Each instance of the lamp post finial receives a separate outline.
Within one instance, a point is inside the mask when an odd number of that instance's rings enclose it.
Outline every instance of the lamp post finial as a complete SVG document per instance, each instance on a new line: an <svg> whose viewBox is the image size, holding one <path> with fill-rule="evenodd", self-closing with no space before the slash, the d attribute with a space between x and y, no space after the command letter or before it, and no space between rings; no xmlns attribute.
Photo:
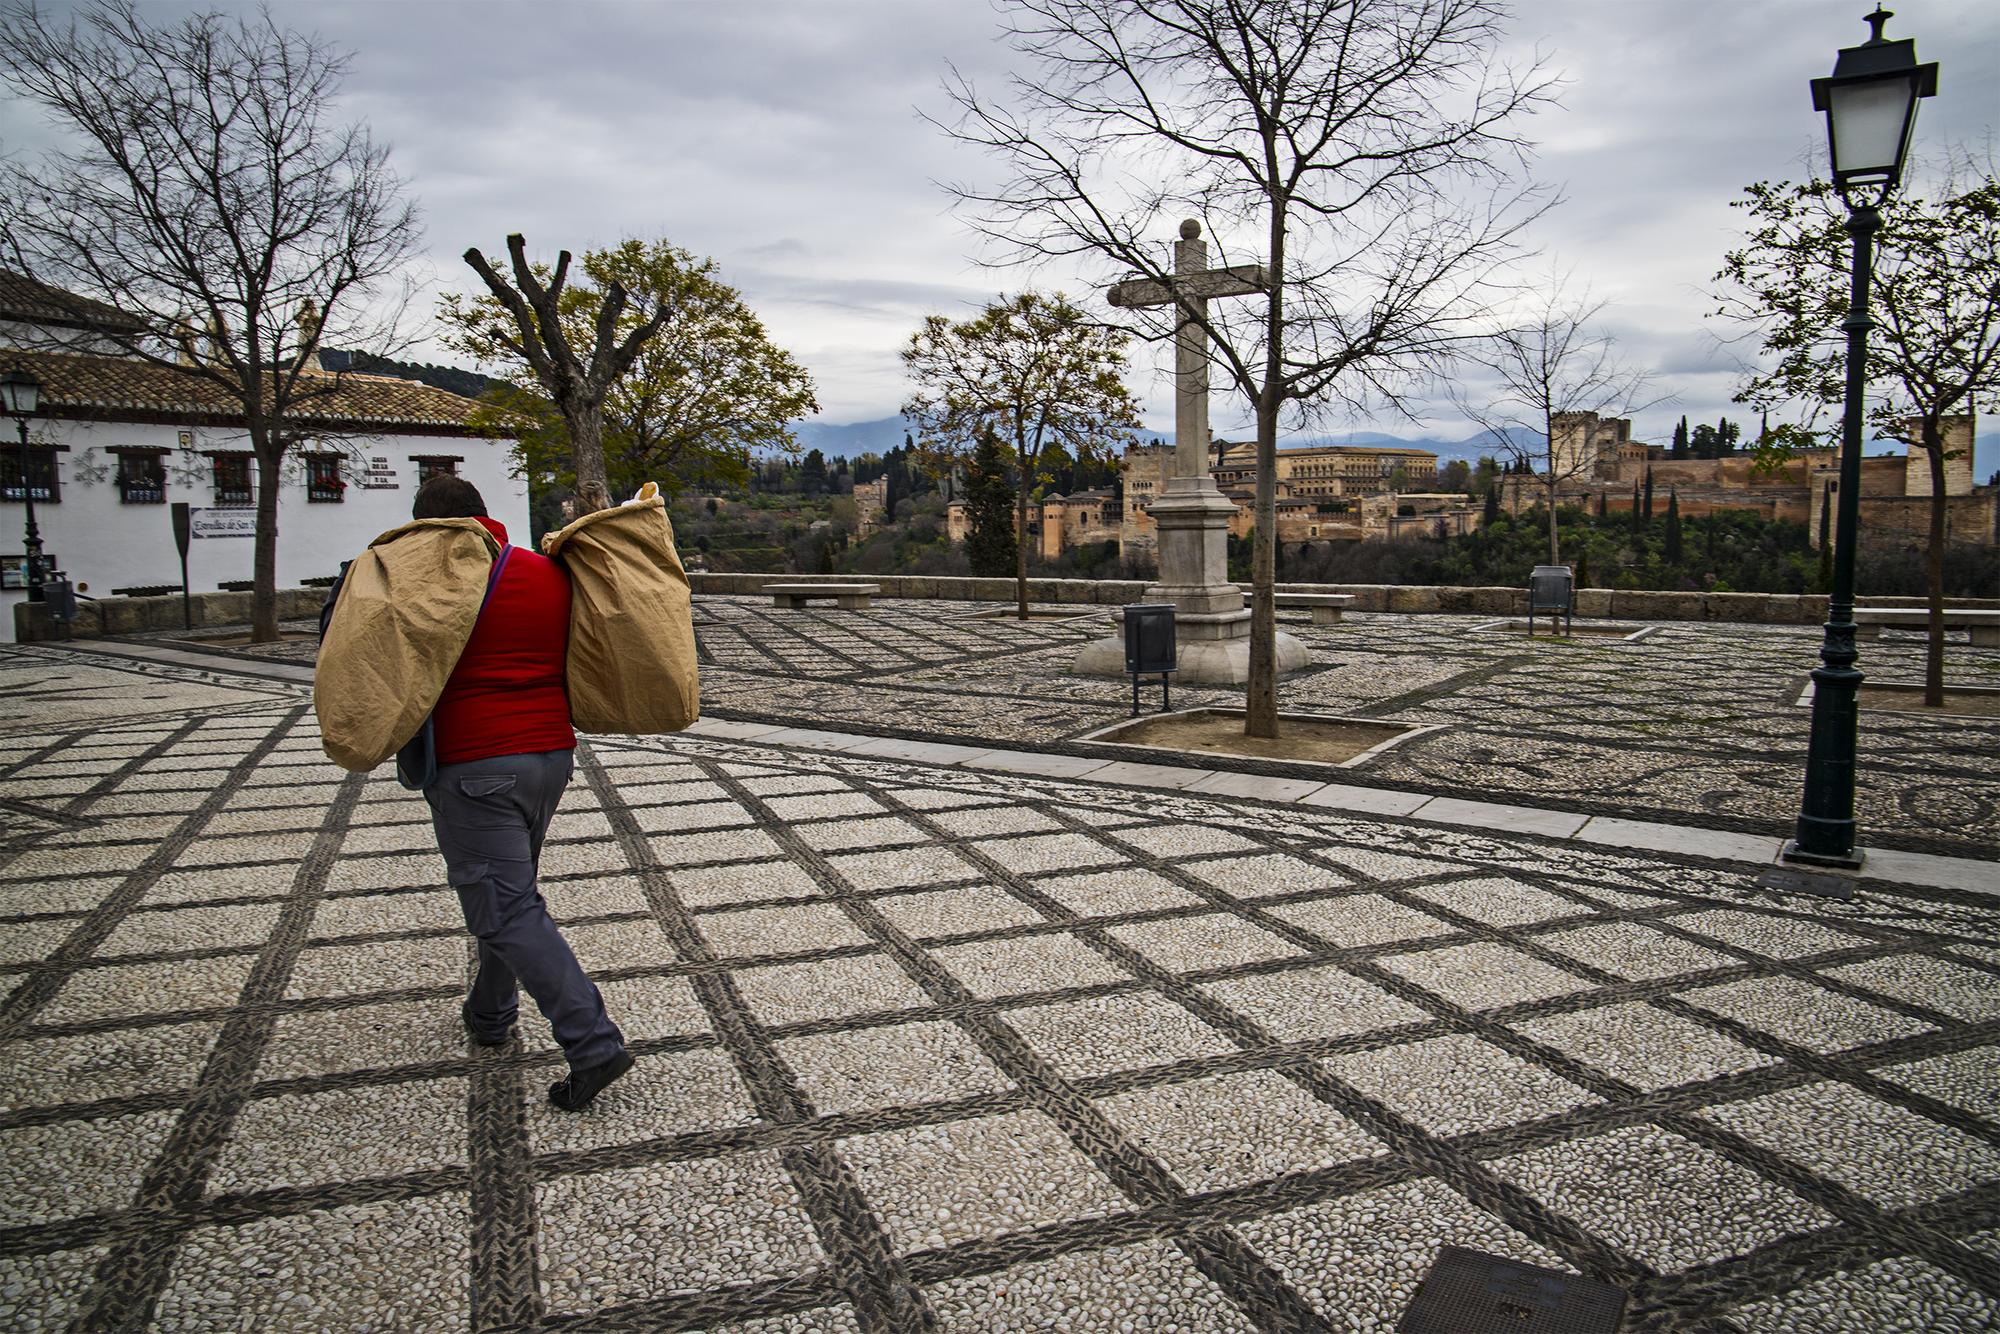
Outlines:
<svg viewBox="0 0 2000 1334"><path fill-rule="evenodd" d="M1870 45L1885 43L1887 39L1883 36L1883 29L1887 21L1894 16L1893 11L1888 11L1882 7L1879 1L1873 12L1865 16L1865 21L1871 25L1871 36L1868 43Z"/></svg>

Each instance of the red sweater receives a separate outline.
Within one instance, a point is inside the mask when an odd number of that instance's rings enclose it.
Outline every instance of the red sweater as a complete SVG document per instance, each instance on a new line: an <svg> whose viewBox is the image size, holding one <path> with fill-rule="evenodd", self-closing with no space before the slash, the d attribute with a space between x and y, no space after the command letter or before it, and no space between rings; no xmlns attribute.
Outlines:
<svg viewBox="0 0 2000 1334"><path fill-rule="evenodd" d="M439 764L452 764L501 755L573 749L575 744L565 689L565 665L570 609L569 580L562 568L534 551L516 546L492 591L481 617L435 708L434 721ZM507 541L506 529L498 522L483 517L479 520L502 544Z"/></svg>

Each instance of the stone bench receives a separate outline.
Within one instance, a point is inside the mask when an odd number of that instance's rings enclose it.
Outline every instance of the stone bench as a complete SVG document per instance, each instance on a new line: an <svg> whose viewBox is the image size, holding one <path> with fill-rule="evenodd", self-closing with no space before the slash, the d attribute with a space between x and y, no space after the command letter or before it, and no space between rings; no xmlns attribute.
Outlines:
<svg viewBox="0 0 2000 1334"><path fill-rule="evenodd" d="M1342 611L1356 601L1355 595L1284 592L1274 592L1274 605L1281 609L1311 609L1313 623L1317 625L1337 624L1342 621Z"/></svg>
<svg viewBox="0 0 2000 1334"><path fill-rule="evenodd" d="M761 591L772 595L774 606L796 610L805 609L811 600L834 600L840 609L865 610L870 608L872 596L880 593L880 586L875 584L824 584L790 583L764 585Z"/></svg>
<svg viewBox="0 0 2000 1334"><path fill-rule="evenodd" d="M1854 617L1859 637L1878 638L1883 627L1924 631L1928 626L1929 611L1922 608L1876 608L1856 607ZM1973 645L1985 647L2000 647L2000 609L1951 609L1943 610L1943 624L1946 629L1968 629Z"/></svg>

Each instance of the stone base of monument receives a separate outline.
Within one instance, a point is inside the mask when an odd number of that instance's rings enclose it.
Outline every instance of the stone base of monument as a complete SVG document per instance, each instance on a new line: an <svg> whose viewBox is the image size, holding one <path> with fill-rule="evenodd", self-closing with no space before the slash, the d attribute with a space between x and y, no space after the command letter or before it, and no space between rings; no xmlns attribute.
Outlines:
<svg viewBox="0 0 2000 1334"><path fill-rule="evenodd" d="M1175 684L1202 685L1242 685L1249 677L1249 610L1208 615L1177 615L1176 624L1178 670L1174 676ZM1126 676L1122 618L1114 623L1114 634L1087 644L1072 665L1074 675ZM1301 670L1311 664L1307 650L1299 639L1281 632L1275 635L1278 675Z"/></svg>

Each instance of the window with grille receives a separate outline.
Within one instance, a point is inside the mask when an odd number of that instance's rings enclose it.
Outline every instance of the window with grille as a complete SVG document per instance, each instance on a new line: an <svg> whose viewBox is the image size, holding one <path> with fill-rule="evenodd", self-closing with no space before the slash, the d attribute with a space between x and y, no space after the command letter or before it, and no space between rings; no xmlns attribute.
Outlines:
<svg viewBox="0 0 2000 1334"><path fill-rule="evenodd" d="M33 499L38 503L58 503L61 498L53 448L31 448L29 452L29 477ZM23 485L20 450L16 447L0 448L0 499L20 504L26 497Z"/></svg>
<svg viewBox="0 0 2000 1334"><path fill-rule="evenodd" d="M338 455L314 455L307 458L308 474L307 478L308 500L312 503L339 503L343 501L346 484L340 473Z"/></svg>
<svg viewBox="0 0 2000 1334"><path fill-rule="evenodd" d="M251 456L245 454L213 455L214 503L218 506L248 506L254 502L250 473Z"/></svg>
<svg viewBox="0 0 2000 1334"><path fill-rule="evenodd" d="M166 500L166 485L164 452L138 451L123 451L118 454L117 484L122 504L163 504Z"/></svg>

